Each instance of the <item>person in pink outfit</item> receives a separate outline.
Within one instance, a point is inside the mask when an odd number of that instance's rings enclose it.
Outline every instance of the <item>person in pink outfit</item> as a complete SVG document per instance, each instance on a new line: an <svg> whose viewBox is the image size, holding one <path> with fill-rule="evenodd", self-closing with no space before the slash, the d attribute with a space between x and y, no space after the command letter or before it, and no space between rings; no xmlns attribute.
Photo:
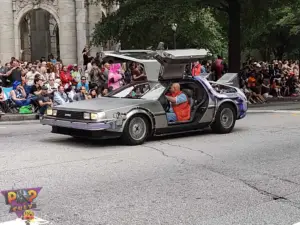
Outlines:
<svg viewBox="0 0 300 225"><path fill-rule="evenodd" d="M123 77L122 76L120 73L121 69L121 64L115 64L111 65L108 77L108 87L112 87L112 90L118 89L121 85L121 81Z"/></svg>

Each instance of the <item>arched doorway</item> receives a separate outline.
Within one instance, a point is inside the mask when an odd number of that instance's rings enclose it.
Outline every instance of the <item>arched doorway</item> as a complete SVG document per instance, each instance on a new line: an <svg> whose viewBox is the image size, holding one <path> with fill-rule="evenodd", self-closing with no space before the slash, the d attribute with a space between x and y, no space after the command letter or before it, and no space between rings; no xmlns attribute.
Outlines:
<svg viewBox="0 0 300 225"><path fill-rule="evenodd" d="M47 59L50 54L53 54L55 58L59 57L59 30L58 23L51 13L43 9L33 9L26 13L22 18L19 25L20 33L20 58L25 61L33 61L38 60L43 57Z"/></svg>

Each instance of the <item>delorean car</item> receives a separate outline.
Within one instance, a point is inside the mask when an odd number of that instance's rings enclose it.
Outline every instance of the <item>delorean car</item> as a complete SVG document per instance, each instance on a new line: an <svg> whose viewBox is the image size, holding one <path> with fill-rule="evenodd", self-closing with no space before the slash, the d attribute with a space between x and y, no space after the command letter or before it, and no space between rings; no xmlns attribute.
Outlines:
<svg viewBox="0 0 300 225"><path fill-rule="evenodd" d="M210 82L206 79L200 76L191 76L189 65L194 62L207 56L207 51L203 49L185 49L183 50L163 50L155 52L108 52L103 54L104 60L115 63L134 62L142 64L147 76L148 80L139 82L133 82L113 91L107 96L95 99L75 102L58 106L48 110L46 114L41 120L41 124L52 126L52 133L68 135L75 137L92 139L115 138L121 138L126 144L133 145L143 144L148 137L174 134L198 131L210 127L215 133L228 133L232 131L236 121L245 117L247 110L247 100L243 92L236 88L231 86ZM170 104L165 96L174 82L180 83L181 91L186 94L191 106L191 115L190 120L181 122L168 122L166 114L170 108Z"/></svg>

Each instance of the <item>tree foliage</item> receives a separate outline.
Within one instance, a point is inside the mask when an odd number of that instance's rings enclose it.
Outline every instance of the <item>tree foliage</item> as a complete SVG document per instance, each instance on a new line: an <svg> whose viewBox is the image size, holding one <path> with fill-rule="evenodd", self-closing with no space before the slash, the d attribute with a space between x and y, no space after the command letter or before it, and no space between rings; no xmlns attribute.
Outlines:
<svg viewBox="0 0 300 225"><path fill-rule="evenodd" d="M300 15L299 10L300 8L297 9L297 4L293 4L292 3L293 7L288 4L279 4L276 6L270 7L261 14L260 17L252 18L243 17L244 21L243 32L243 49L258 49L262 54L266 60L273 58L281 59L285 56L294 57L296 52L297 56L299 55L300 44L297 43L300 37L300 19L298 19Z"/></svg>
<svg viewBox="0 0 300 225"><path fill-rule="evenodd" d="M164 41L169 48L173 48L173 33L171 27L171 23L177 23L178 27L176 39L178 48L197 47L206 48L210 49L213 53L220 53L225 52L226 46L228 41L229 57L229 66L237 70L240 64L240 56L241 50L252 49L259 49L266 57L271 54L281 58L285 53L290 52L296 48L300 49L297 40L300 35L300 0L294 0L191 0L187 1L179 0L103 0L100 2L106 6L115 4L119 4L119 10L109 15L97 24L93 37L93 44L99 45L110 40L120 40L122 44L122 48L146 48L150 46L156 47L159 42ZM100 0L91 0L98 3Z"/></svg>
<svg viewBox="0 0 300 225"><path fill-rule="evenodd" d="M212 14L211 9L193 8L192 6L183 8L180 4L174 4L170 1L158 0L153 1L141 0L131 0L131 4L120 4L119 10L109 15L96 25L93 37L93 42L96 46L111 40L120 40L122 44L122 48L146 48L150 46L156 47L160 41L165 42L166 46L170 48L174 48L173 33L171 27L172 23L176 23L178 28L176 32L176 42L178 48L198 47L207 48L216 53L225 50L224 40L221 27Z"/></svg>

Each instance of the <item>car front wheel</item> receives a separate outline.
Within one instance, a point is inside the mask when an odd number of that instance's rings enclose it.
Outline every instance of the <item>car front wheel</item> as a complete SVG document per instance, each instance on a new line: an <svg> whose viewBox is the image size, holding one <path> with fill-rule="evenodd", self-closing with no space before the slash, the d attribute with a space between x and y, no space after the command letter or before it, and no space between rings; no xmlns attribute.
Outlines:
<svg viewBox="0 0 300 225"><path fill-rule="evenodd" d="M216 115L215 120L211 126L213 132L221 134L230 133L233 129L235 125L236 119L236 111L232 105L231 104L227 104L225 103L220 106Z"/></svg>
<svg viewBox="0 0 300 225"><path fill-rule="evenodd" d="M140 115L136 115L129 119L124 128L122 138L123 142L129 145L139 145L144 143L148 135L149 131L149 124L147 120L144 116Z"/></svg>

